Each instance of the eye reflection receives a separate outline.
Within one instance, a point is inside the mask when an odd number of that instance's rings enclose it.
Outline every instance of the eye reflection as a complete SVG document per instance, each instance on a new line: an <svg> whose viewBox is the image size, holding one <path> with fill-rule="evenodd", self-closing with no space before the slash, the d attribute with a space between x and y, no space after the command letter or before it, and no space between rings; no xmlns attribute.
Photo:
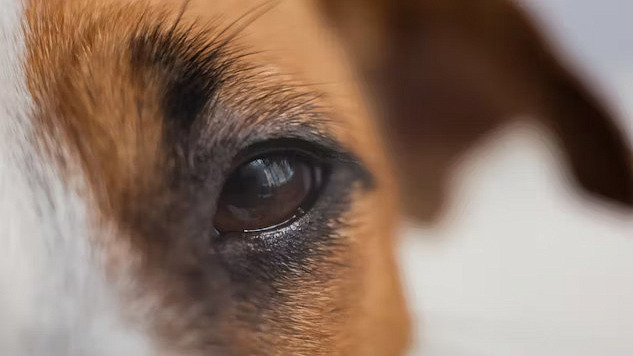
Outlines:
<svg viewBox="0 0 633 356"><path fill-rule="evenodd" d="M227 179L220 197L214 222L217 229L222 232L230 232L256 230L270 228L283 223L302 213L310 199L320 184L322 171L312 160L292 152L286 153L276 153L266 156L259 157L238 167Z"/></svg>

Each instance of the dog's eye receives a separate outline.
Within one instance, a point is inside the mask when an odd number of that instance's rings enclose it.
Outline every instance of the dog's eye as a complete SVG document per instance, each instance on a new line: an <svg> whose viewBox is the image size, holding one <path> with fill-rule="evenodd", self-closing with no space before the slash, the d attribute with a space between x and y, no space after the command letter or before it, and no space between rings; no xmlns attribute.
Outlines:
<svg viewBox="0 0 633 356"><path fill-rule="evenodd" d="M321 185L324 167L317 160L299 152L291 151L273 152L253 159L235 169L226 181L219 199L214 223L216 228L221 232L231 232L261 230L272 228L289 221L307 211Z"/></svg>

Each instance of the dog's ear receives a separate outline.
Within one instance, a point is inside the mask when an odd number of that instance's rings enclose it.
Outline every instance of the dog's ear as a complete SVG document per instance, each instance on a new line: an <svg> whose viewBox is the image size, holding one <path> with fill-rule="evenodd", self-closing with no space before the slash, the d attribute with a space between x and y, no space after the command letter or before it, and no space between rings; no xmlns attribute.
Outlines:
<svg viewBox="0 0 633 356"><path fill-rule="evenodd" d="M442 205L446 178L456 159L475 142L510 118L527 117L542 120L558 138L577 182L588 192L628 206L633 206L633 178L630 155L623 134L619 131L610 114L600 103L561 62L545 42L526 15L517 5L505 0L315 0L348 49L354 64L367 82L376 108L383 118L382 128L389 135L395 161L400 170L408 211L421 219L432 219Z"/></svg>

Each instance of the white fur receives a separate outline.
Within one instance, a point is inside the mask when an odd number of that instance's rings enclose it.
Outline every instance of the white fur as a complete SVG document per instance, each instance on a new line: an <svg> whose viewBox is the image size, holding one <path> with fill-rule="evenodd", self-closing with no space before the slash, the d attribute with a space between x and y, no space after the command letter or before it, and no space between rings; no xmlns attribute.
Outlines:
<svg viewBox="0 0 633 356"><path fill-rule="evenodd" d="M99 254L90 243L91 227L89 223L89 195L79 167L72 168L72 155L60 144L56 153L66 158L75 174L70 178L61 175L53 160L42 153L34 136L32 122L33 102L25 83L24 61L26 50L25 38L22 28L23 5L20 0L0 0L0 355L78 355L92 356L111 355L151 355L149 338L122 321L122 310L105 280L97 258ZM54 137L44 138L54 143Z"/></svg>

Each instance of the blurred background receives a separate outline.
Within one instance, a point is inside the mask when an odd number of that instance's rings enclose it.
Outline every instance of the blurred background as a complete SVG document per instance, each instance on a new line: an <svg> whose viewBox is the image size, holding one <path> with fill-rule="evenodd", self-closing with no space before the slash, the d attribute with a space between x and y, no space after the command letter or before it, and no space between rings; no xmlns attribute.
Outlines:
<svg viewBox="0 0 633 356"><path fill-rule="evenodd" d="M418 226L408 223L402 232L403 239L400 249L405 286L416 318L416 344L412 354L433 356L562 355L633 355L633 217L630 213L583 198L570 190L562 166L563 160L545 131L536 126L517 124L506 128L481 145L460 164L453 185L455 201L440 222L432 226ZM523 0L524 4L539 21L540 26L619 116L629 138L633 141L633 2L629 0Z"/></svg>

